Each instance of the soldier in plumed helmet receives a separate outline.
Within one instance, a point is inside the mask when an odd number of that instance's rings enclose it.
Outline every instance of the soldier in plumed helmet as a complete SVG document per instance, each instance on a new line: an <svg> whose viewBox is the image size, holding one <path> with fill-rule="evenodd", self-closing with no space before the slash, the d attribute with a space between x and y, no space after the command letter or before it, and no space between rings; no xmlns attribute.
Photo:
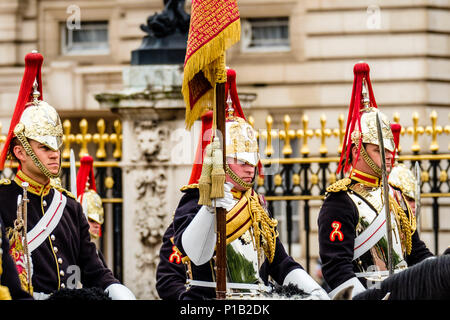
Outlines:
<svg viewBox="0 0 450 320"><path fill-rule="evenodd" d="M420 229L418 225L419 221L417 215L420 212L416 212L416 203L417 201L420 208L420 195L416 194L420 191L420 186L413 172L402 163L398 163L399 141L400 139L401 125L397 123L392 123L391 128L394 138L395 148L393 155L394 163L388 178L388 182L391 189L392 196L404 212L405 214L403 217L408 219L409 222L404 223L410 225L411 231L411 242L416 244L414 248L421 248L422 254L415 254L409 257L408 264L411 265L421 261L426 256L432 257L433 255L419 237ZM420 260L414 260L415 258Z"/></svg>
<svg viewBox="0 0 450 320"><path fill-rule="evenodd" d="M222 198L210 199L209 195L214 193L215 183L215 176L219 171L216 166L218 145L212 129L212 111L205 113L202 117L202 128L196 158L188 185L182 188L183 195L175 212L173 223L173 242L187 266L187 289L179 295L179 299L211 299L216 297L215 251L216 242L214 206L226 209L227 295L233 297L248 294L256 295L270 291L269 275L279 285L294 285L312 299L328 299L327 294L313 278L290 256L286 252L278 236L277 222L268 212L265 201L253 188L257 167L261 168L255 131L246 120L239 103L236 88L234 70L228 68L226 91L230 96L226 122L225 145L226 169L223 175L222 185L225 193Z"/></svg>
<svg viewBox="0 0 450 320"><path fill-rule="evenodd" d="M386 175L390 172L394 163L394 154L395 148L394 137L387 117L378 109L373 92L369 74L370 69L367 63L361 62L354 65L354 82L342 152L338 167L338 173L342 170L349 175L345 178L337 181L327 188L327 193L318 217L319 250L324 278L331 288L330 298L345 287L353 286L353 296L387 277L391 271L398 272L432 255L415 232L415 218L408 215L397 200L391 187L389 191L389 201L386 200L381 187L383 174L382 167L381 149L380 145L384 145ZM381 144L378 138L377 115L380 120L380 124L383 140ZM384 205L388 202L389 206L387 211ZM391 236L387 233L390 228Z"/></svg>
<svg viewBox="0 0 450 320"><path fill-rule="evenodd" d="M59 177L61 166L60 148L62 143L63 132L60 118L55 109L43 100L41 69L44 57L39 53L34 51L25 56L25 70L6 141L0 156L0 169L3 169L7 157L14 158L19 162L19 168L13 180L2 180L0 196L1 207L0 214L5 225L10 243L9 252L14 259L22 286L27 291L36 299L46 299L54 292L64 288L69 288L79 280L85 288L95 287L105 290L112 299L134 299L134 295L114 277L111 271L103 265L97 255L95 245L90 241L89 226L81 206L70 192L53 183L54 179Z"/></svg>
<svg viewBox="0 0 450 320"><path fill-rule="evenodd" d="M102 226L104 222L104 213L103 204L100 196L97 192L93 166L94 159L89 155L85 155L80 160L80 168L77 175L77 199L82 206L83 212L89 224L89 232L91 237L91 241L95 243L99 257L106 267L106 263L102 253L98 250L99 244L99 240L102 235Z"/></svg>

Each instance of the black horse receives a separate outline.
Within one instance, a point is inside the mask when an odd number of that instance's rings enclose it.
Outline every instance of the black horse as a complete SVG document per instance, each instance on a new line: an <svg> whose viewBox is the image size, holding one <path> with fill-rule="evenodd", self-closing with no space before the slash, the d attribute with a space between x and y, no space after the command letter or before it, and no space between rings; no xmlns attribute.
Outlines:
<svg viewBox="0 0 450 320"><path fill-rule="evenodd" d="M381 282L380 288L371 288L353 297L353 300L380 300L390 292L389 300L450 300L450 254L440 256L429 258L403 271L393 275Z"/></svg>

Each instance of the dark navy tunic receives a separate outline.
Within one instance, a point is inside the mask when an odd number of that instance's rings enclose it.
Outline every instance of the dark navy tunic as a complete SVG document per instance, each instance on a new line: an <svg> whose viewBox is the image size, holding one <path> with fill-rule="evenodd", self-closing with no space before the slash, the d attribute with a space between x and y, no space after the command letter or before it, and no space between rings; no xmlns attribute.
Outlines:
<svg viewBox="0 0 450 320"><path fill-rule="evenodd" d="M353 259L354 251L354 241L356 237L356 229L359 217L358 209L346 191L328 193L319 212L318 222L319 251L322 264L322 269L323 277L332 290L341 284L355 276L355 272L359 272L358 267ZM412 247L411 254L406 256L406 261L409 267L433 255L426 246L420 239L417 230L412 236ZM336 235L332 236L332 223L338 221L340 225L338 231L342 233L342 238ZM369 251L361 256L361 261L371 260ZM364 286L366 281L361 281Z"/></svg>
<svg viewBox="0 0 450 320"><path fill-rule="evenodd" d="M58 224L48 237L31 254L33 269L32 283L34 291L48 294L65 287L72 282L78 267L80 271L80 281L84 287L97 287L104 289L111 284L119 282L108 268L104 266L96 251L95 244L90 240L89 225L82 211L81 205L63 190L67 198L67 202L60 220ZM17 196L23 193L23 189L14 180L8 184L1 184L0 189L0 215L4 222L5 228L13 226L17 211ZM28 233L37 224L52 201L55 189L42 188L42 194L28 192L29 203L27 207L28 213Z"/></svg>
<svg viewBox="0 0 450 320"><path fill-rule="evenodd" d="M186 269L182 261L182 256L177 252L174 244L171 239L174 233L173 222L172 222L167 229L163 236L162 245L159 253L160 261L157 267L156 276L157 281L156 286L157 291L161 299L166 300L178 300L180 296L186 289Z"/></svg>

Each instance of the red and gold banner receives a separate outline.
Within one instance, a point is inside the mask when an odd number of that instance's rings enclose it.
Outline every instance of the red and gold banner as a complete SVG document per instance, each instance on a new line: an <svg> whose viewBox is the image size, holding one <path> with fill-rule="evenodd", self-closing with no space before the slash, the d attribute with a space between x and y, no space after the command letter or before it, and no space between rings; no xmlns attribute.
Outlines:
<svg viewBox="0 0 450 320"><path fill-rule="evenodd" d="M217 82L226 82L225 57L225 51L234 44L240 40L240 16L237 4L237 0L193 0L191 11L190 26L185 59L182 92L186 106L186 126L189 130L194 121L198 119L205 111L213 106L214 102L214 84Z"/></svg>

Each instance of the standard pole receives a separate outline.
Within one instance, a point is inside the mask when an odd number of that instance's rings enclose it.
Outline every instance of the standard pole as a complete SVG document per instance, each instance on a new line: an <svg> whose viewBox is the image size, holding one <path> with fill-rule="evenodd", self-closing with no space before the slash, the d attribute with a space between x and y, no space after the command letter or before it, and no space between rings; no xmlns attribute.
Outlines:
<svg viewBox="0 0 450 320"><path fill-rule="evenodd" d="M226 298L226 270L227 266L226 249L226 210L223 208L216 208L217 245L216 246L216 298L222 300ZM218 130L221 143L221 148L223 151L223 159L224 171L226 162L225 142L225 88L225 83L216 83L216 118L217 130Z"/></svg>

